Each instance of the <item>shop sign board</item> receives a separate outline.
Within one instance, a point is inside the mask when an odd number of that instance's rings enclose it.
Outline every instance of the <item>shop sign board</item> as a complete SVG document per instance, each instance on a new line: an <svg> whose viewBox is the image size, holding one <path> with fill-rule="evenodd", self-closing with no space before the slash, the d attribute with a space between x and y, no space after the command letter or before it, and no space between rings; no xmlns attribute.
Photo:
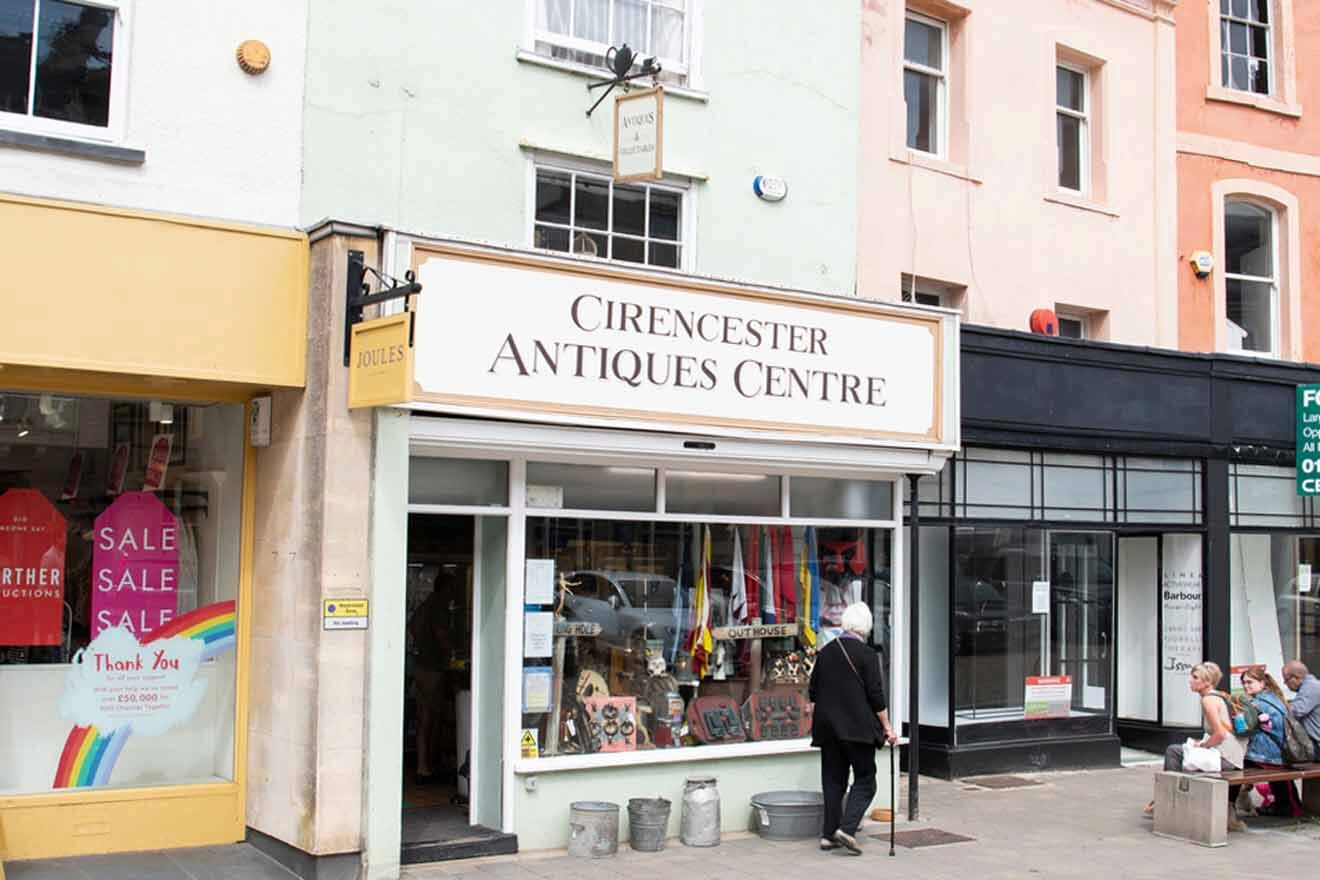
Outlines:
<svg viewBox="0 0 1320 880"><path fill-rule="evenodd" d="M179 525L175 515L151 492L128 492L119 496L94 522L91 635L93 639L107 628L122 627L140 636L160 628L174 618L178 607L179 558Z"/></svg>
<svg viewBox="0 0 1320 880"><path fill-rule="evenodd" d="M364 630L368 628L369 616L369 599L329 599L323 601L323 630L341 630L345 629Z"/></svg>
<svg viewBox="0 0 1320 880"><path fill-rule="evenodd" d="M1297 494L1301 496L1320 496L1320 384L1296 386L1296 440L1295 449Z"/></svg>
<svg viewBox="0 0 1320 880"><path fill-rule="evenodd" d="M411 399L413 390L413 370L412 323L414 312L410 311L353 324L350 345L349 384L349 409L392 405L406 403Z"/></svg>
<svg viewBox="0 0 1320 880"><path fill-rule="evenodd" d="M0 646L52 646L61 643L66 547L66 521L41 492L33 489L10 489L0 496Z"/></svg>
<svg viewBox="0 0 1320 880"><path fill-rule="evenodd" d="M1029 720L1059 718L1069 718L1071 711L1072 677L1068 675L1058 676L1031 676L1025 678L1024 717Z"/></svg>
<svg viewBox="0 0 1320 880"><path fill-rule="evenodd" d="M619 96L615 100L613 173L615 180L621 182L645 179L660 179L663 174L663 124L664 94L663 87L658 87Z"/></svg>
<svg viewBox="0 0 1320 880"><path fill-rule="evenodd" d="M748 437L945 448L957 446L957 322L952 315L908 312L867 301L735 287L702 280L633 275L524 256L440 246L418 250L419 280L443 294L423 304L418 311L415 408L512 419Z"/></svg>
<svg viewBox="0 0 1320 880"><path fill-rule="evenodd" d="M771 638L792 637L799 635L799 623L787 623L785 624L754 624L718 627L712 629L712 638L719 640L755 640Z"/></svg>

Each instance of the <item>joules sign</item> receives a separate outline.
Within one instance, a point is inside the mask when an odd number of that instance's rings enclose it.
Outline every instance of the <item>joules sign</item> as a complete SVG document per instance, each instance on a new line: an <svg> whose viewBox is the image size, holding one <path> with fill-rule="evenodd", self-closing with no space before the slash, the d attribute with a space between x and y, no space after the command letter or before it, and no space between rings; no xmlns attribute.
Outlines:
<svg viewBox="0 0 1320 880"><path fill-rule="evenodd" d="M747 430L867 443L900 442L937 447L957 442L955 388L945 378L956 343L956 322L950 316L890 310L867 302L604 275L531 260L500 262L445 253L421 264L420 281L445 295L417 312L416 406L548 420L655 427L658 422L673 430L746 434Z"/></svg>
<svg viewBox="0 0 1320 880"><path fill-rule="evenodd" d="M168 623L178 613L179 527L177 519L154 494L147 492L124 493L95 520L93 541L92 602L92 638L109 628L122 627L139 637Z"/></svg>

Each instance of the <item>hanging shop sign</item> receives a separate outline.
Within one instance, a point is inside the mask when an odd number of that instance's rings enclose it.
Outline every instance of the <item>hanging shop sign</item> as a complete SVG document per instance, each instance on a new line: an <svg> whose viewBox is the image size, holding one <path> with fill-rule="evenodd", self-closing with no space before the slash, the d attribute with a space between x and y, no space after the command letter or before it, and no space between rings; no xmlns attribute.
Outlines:
<svg viewBox="0 0 1320 880"><path fill-rule="evenodd" d="M91 631L93 639L107 628L124 627L128 632L140 635L157 630L174 618L178 608L179 554L179 527L177 517L151 492L129 492L120 496L94 521Z"/></svg>
<svg viewBox="0 0 1320 880"><path fill-rule="evenodd" d="M1295 449L1297 494L1303 496L1320 496L1320 384L1296 386L1296 440Z"/></svg>
<svg viewBox="0 0 1320 880"><path fill-rule="evenodd" d="M349 370L349 409L406 403L412 398L413 380L412 318L415 312L405 312L355 324L352 328Z"/></svg>
<svg viewBox="0 0 1320 880"><path fill-rule="evenodd" d="M662 175L664 89L658 87L618 96L615 101L614 126L614 153L613 172L615 180L621 182L648 179L660 179Z"/></svg>
<svg viewBox="0 0 1320 880"><path fill-rule="evenodd" d="M956 318L903 312L866 301L740 288L702 282L619 275L527 257L446 248L418 252L421 282L446 293L418 311L415 408L557 422L748 436L749 432L841 442L949 447L957 443Z"/></svg>
<svg viewBox="0 0 1320 880"><path fill-rule="evenodd" d="M0 496L0 646L52 646L61 643L66 541L66 521L40 491L29 489L10 489Z"/></svg>

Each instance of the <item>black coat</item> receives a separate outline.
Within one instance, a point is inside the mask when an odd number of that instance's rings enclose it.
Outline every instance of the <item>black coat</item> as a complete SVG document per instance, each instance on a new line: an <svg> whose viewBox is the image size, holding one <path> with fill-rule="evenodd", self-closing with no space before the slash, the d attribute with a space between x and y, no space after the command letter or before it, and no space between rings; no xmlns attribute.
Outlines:
<svg viewBox="0 0 1320 880"><path fill-rule="evenodd" d="M867 644L855 638L838 637L824 647L817 655L809 686L809 698L814 705L812 731L812 745L819 746L836 740L864 743L882 743L885 737L876 713L887 709L887 705L878 654Z"/></svg>

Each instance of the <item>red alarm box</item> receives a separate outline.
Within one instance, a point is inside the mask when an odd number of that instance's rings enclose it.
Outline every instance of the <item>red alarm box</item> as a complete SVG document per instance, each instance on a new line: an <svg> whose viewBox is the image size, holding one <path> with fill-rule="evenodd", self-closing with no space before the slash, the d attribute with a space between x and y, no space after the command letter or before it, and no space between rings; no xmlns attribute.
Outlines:
<svg viewBox="0 0 1320 880"><path fill-rule="evenodd" d="M1029 324L1032 333L1054 336L1058 336L1058 320L1054 311L1049 309L1036 309L1031 313Z"/></svg>

